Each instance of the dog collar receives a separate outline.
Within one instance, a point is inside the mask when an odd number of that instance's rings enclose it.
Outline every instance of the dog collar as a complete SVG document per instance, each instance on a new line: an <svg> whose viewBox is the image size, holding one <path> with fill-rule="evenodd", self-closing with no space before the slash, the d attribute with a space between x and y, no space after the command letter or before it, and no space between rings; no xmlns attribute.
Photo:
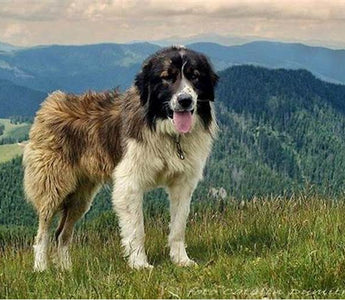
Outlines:
<svg viewBox="0 0 345 300"><path fill-rule="evenodd" d="M180 143L181 136L180 135L176 135L174 141L176 145L178 157L182 160L186 159L185 158L185 155Z"/></svg>

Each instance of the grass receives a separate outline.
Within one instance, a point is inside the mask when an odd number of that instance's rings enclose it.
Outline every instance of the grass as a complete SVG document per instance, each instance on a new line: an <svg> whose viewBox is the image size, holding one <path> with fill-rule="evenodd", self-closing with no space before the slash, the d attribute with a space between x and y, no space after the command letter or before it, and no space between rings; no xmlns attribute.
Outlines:
<svg viewBox="0 0 345 300"><path fill-rule="evenodd" d="M0 145L0 163L2 163L10 160L14 158L23 154L23 148L17 144L3 144L5 145Z"/></svg>
<svg viewBox="0 0 345 300"><path fill-rule="evenodd" d="M121 255L121 251L116 217L111 213L106 213L91 221L82 223L76 232L72 249L73 269L69 271L60 271L53 266L44 273L36 273L32 272L33 257L32 250L33 230L29 228L15 230L0 228L0 298L211 298L256 298L269 297L312 298L345 298L345 204L343 200L325 200L314 196L310 197L299 196L289 199L261 199L240 205L236 202L229 201L224 207L215 205L206 207L194 204L190 218L186 236L189 254L200 264L196 268L180 268L170 264L166 242L168 216L166 212L155 217L151 216L146 218L146 242L149 259L156 267L152 270L133 271L129 269Z"/></svg>
<svg viewBox="0 0 345 300"><path fill-rule="evenodd" d="M0 137L0 141L5 140L4 144L0 146L0 163L8 161L23 153L23 148L18 145L19 144L13 142L17 140L22 141L27 137L31 125L27 123L12 124L9 119L0 119L0 124L3 124L5 126L4 133ZM9 138L12 141L8 141Z"/></svg>
<svg viewBox="0 0 345 300"><path fill-rule="evenodd" d="M16 124L12 124L9 119L1 119L0 117L0 124L4 124L5 128L3 135L0 136L0 140L2 139L11 138L20 140L27 136L28 135L31 124L25 123Z"/></svg>

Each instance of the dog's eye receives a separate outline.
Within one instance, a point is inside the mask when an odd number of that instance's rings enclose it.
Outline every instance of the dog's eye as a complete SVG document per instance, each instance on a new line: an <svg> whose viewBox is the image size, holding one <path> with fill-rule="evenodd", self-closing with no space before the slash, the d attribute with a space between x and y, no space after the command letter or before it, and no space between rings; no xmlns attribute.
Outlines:
<svg viewBox="0 0 345 300"><path fill-rule="evenodd" d="M160 75L160 77L164 80L169 81L173 81L171 82L175 81L176 77L174 73L170 73L167 71L163 71Z"/></svg>
<svg viewBox="0 0 345 300"><path fill-rule="evenodd" d="M189 76L191 80L195 81L199 79L200 74L198 70L194 70L190 75L191 76Z"/></svg>
<svg viewBox="0 0 345 300"><path fill-rule="evenodd" d="M198 79L198 76L194 74L192 74L191 77L192 80L194 80Z"/></svg>

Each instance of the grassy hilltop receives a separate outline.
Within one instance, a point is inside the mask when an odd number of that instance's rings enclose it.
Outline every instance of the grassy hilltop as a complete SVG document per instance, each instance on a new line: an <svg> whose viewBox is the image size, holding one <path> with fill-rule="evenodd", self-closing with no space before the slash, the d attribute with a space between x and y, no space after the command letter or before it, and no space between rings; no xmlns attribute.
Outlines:
<svg viewBox="0 0 345 300"><path fill-rule="evenodd" d="M297 196L290 199L260 199L244 204L229 200L223 205L193 205L186 237L190 256L198 262L199 266L195 268L181 268L173 266L169 261L167 244L168 216L166 209L160 214L146 216L147 249L150 262L156 267L152 270L134 271L129 269L121 255L119 232L115 215L109 211L90 222L83 222L75 234L72 252L74 266L71 272L63 272L52 266L48 271L41 273L34 273L32 268L33 260L32 246L34 231L30 227L20 228L6 232L5 227L0 232L0 298L188 298L258 298L267 297L322 298L326 297L341 298L345 296L344 286L345 278L345 205L343 201L338 202L313 196Z"/></svg>

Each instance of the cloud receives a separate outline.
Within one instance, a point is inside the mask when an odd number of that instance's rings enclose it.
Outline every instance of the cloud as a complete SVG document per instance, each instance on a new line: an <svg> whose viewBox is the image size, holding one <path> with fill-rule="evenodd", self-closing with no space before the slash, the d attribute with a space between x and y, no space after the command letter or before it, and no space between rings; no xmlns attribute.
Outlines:
<svg viewBox="0 0 345 300"><path fill-rule="evenodd" d="M16 23L18 24L12 24L6 27L4 31L3 36L6 40L17 39L21 41L20 43L23 44L27 43L30 39L31 34L30 33L29 31L24 25L20 24Z"/></svg>
<svg viewBox="0 0 345 300"><path fill-rule="evenodd" d="M39 21L62 18L78 20L95 20L103 18L110 20L132 17L137 17L158 18L164 16L198 16L203 15L208 17L237 18L301 19L322 20L345 20L345 1L341 0L334 0L330 1L320 0L248 0L215 0L211 1L189 0L177 0L173 2L168 2L164 0L145 0L141 1L135 0L101 0L97 1L89 0L54 0L40 1L4 0L0 8L0 15L3 17L26 20Z"/></svg>
<svg viewBox="0 0 345 300"><path fill-rule="evenodd" d="M34 21L53 20L62 17L67 4L69 2L68 0L54 1L49 0L45 1L37 1L3 0L0 7L0 15L2 18L18 20Z"/></svg>
<svg viewBox="0 0 345 300"><path fill-rule="evenodd" d="M246 35L257 35L279 39L290 37L297 39L326 39L345 40L345 0L339 0L279 0L215 0L211 1L197 0L177 0L169 2L165 0L49 0L42 1L34 0L2 0L0 8L0 39L9 42L22 44L24 39L20 39L20 33L11 35L11 27L21 25L30 31L25 40L30 44L65 43L91 43L105 41L118 41L122 42L141 39L151 40L164 38L176 35L183 37L210 32L221 34Z"/></svg>

